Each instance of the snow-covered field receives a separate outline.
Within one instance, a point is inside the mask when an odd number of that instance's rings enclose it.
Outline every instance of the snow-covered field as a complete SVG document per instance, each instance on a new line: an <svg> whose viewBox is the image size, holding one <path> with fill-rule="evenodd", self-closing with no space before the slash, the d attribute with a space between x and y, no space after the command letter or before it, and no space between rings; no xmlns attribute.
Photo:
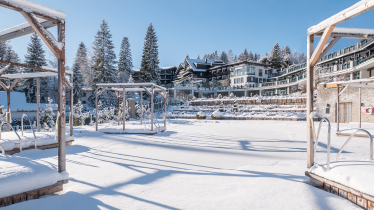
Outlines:
<svg viewBox="0 0 374 210"><path fill-rule="evenodd" d="M67 147L67 170L70 182L64 186L64 191L55 196L50 196L9 206L3 209L62 209L207 209L361 209L349 201L311 186L304 174L306 170L306 122L280 121L251 121L179 120L180 126L175 119L168 122L167 131L156 135L110 135L94 131L94 126L84 126L75 128L75 144ZM368 159L368 139L353 139L339 158L343 161ZM31 150L16 154L21 157L26 157L48 165L57 163L57 149L43 150ZM322 127L320 143L316 157L318 163L323 164L326 160L326 127ZM339 138L332 134L332 163L334 163L336 153L347 138ZM355 127L355 124L341 124L341 129ZM363 128L368 127L374 128L374 124L363 124Z"/></svg>

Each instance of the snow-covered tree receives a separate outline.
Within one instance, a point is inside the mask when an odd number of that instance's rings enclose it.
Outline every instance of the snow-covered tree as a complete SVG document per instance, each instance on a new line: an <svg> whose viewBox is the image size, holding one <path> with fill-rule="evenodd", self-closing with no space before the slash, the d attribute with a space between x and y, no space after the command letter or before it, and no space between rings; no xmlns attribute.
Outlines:
<svg viewBox="0 0 374 210"><path fill-rule="evenodd" d="M160 80L160 71L159 67L158 50L158 45L157 43L158 39L155 32L153 25L151 23L148 28L145 39L142 58L140 71L139 76L140 81L143 82L152 82L159 85L161 83Z"/></svg>
<svg viewBox="0 0 374 210"><path fill-rule="evenodd" d="M88 57L87 49L84 43L82 42L81 42L77 51L75 59L75 63L77 63L80 67L80 71L83 76L83 85L86 86L90 86L93 79L93 75L91 67L89 58Z"/></svg>
<svg viewBox="0 0 374 210"><path fill-rule="evenodd" d="M52 104L53 100L52 99L48 97L48 104L46 104L46 107L48 108L44 109L42 107L41 116L42 121L43 125L45 122L46 124L49 128L51 128L55 126L54 117L55 115L52 108L54 105Z"/></svg>
<svg viewBox="0 0 374 210"><path fill-rule="evenodd" d="M220 54L219 59L223 61L224 63L228 64L229 60L228 62L228 56L225 51L222 51L221 56Z"/></svg>
<svg viewBox="0 0 374 210"><path fill-rule="evenodd" d="M228 64L234 63L234 56L232 50L229 50L228 55Z"/></svg>
<svg viewBox="0 0 374 210"><path fill-rule="evenodd" d="M276 43L273 47L269 54L271 55L271 59L269 59L269 60L271 67L271 68L276 69L280 69L281 67L282 60L281 57L281 52L280 47L278 43Z"/></svg>
<svg viewBox="0 0 374 210"><path fill-rule="evenodd" d="M76 104L83 96L83 89L82 91L83 83L83 79L82 74L80 70L81 69L79 63L75 62L73 65L73 103Z"/></svg>
<svg viewBox="0 0 374 210"><path fill-rule="evenodd" d="M249 59L249 55L246 47L243 53L244 57L244 61L248 61Z"/></svg>
<svg viewBox="0 0 374 210"><path fill-rule="evenodd" d="M187 53L186 59L190 59L189 55Z"/></svg>
<svg viewBox="0 0 374 210"><path fill-rule="evenodd" d="M237 63L238 62L246 61L246 60L245 56L243 52L241 52L238 57L237 59Z"/></svg>
<svg viewBox="0 0 374 210"><path fill-rule="evenodd" d="M197 59L200 59L200 56L198 54Z"/></svg>
<svg viewBox="0 0 374 210"><path fill-rule="evenodd" d="M94 52L93 53L93 60L94 64L92 67L93 76L92 89L95 90L97 83L117 83L117 70L115 64L117 63L116 59L116 55L114 51L114 45L112 39L112 35L110 32L108 24L104 19L100 25L100 29L96 34L93 48ZM99 100L103 102L103 106L107 107L114 103L115 103L116 99L115 95L110 91L106 90L99 96Z"/></svg>
<svg viewBox="0 0 374 210"><path fill-rule="evenodd" d="M41 40L36 33L32 33L30 42L31 41L28 45L27 49L27 53L25 56L25 64L38 67L45 66L47 65L45 57L45 52L43 48L42 42ZM29 78L24 81L26 88L25 86L26 101L29 103L36 103L36 78ZM41 78L41 88L46 85L45 82L47 82L47 78ZM26 74L27 73L31 73L36 72L35 70L31 69L25 69ZM44 92L41 92L41 103L45 102L44 97L42 97L42 96Z"/></svg>
<svg viewBox="0 0 374 210"><path fill-rule="evenodd" d="M75 126L79 126L84 125L85 121L85 119L89 118L90 116L89 112L84 113L82 112L83 106L80 100L78 100L76 105L74 106L73 107L73 125Z"/></svg>
<svg viewBox="0 0 374 210"><path fill-rule="evenodd" d="M261 58L260 54L256 53L255 53L254 57L254 61L258 62L260 59Z"/></svg>
<svg viewBox="0 0 374 210"><path fill-rule="evenodd" d="M281 51L281 54L282 66L286 68L293 64L293 58L292 53L289 47L287 46L285 47L283 47Z"/></svg>
<svg viewBox="0 0 374 210"><path fill-rule="evenodd" d="M128 81L132 73L133 64L132 60L132 56L131 52L130 45L129 41L127 37L123 37L123 39L121 45L119 56L118 69L119 82L124 83Z"/></svg>
<svg viewBox="0 0 374 210"><path fill-rule="evenodd" d="M256 61L252 52L251 50L248 55L248 61Z"/></svg>
<svg viewBox="0 0 374 210"><path fill-rule="evenodd" d="M103 110L101 109L103 105L101 101L99 99L97 106L97 117L95 114L95 121L96 119L98 123L102 123L104 121L104 117ZM96 109L94 109L93 112L94 113L96 114Z"/></svg>

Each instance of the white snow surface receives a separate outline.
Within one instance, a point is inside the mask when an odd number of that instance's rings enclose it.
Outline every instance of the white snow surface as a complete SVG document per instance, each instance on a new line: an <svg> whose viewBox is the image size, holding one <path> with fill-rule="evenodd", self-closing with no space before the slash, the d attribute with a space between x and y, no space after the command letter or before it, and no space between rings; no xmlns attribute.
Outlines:
<svg viewBox="0 0 374 210"><path fill-rule="evenodd" d="M306 166L306 122L257 121L177 120L168 120L167 131L154 135L118 135L95 132L95 126L86 126L74 127L76 140L72 146L66 147L67 169L69 176L69 183L64 186L64 190L57 195L15 204L4 208L4 210L77 209L274 209L362 209L343 198L314 187L309 184L309 178L305 176ZM346 151L340 155L342 161L368 159L368 139L353 139ZM34 150L19 153L19 156L52 165L57 163L57 148L42 151ZM317 163L326 163L326 148L327 128L324 124L321 131L320 142L316 156ZM334 159L337 151L346 140L332 135L332 159ZM342 130L356 125L341 124ZM374 124L363 124L363 127L374 127ZM332 129L336 129L336 124L332 124ZM107 126L101 124L99 129Z"/></svg>
<svg viewBox="0 0 374 210"><path fill-rule="evenodd" d="M2 198L13 195L29 191L38 189L49 186L54 184L58 181L68 179L68 172L59 173L56 166L42 161L35 161L29 158L16 155L0 155L0 185L3 190L0 191L0 198ZM42 151L28 151L22 152L23 155L40 153Z"/></svg>
<svg viewBox="0 0 374 210"><path fill-rule="evenodd" d="M10 108L11 106L11 111L17 111L15 110L23 111L21 110L32 111L36 111L37 109L37 104L35 103L26 103L26 99L25 94L24 92L13 92L15 91L11 92L11 103ZM4 105L4 109L8 108L7 107L7 92L5 91L0 91L0 105ZM45 109L46 108L46 104L44 103L40 103L40 107L41 107ZM54 104L53 110L57 110L57 104Z"/></svg>

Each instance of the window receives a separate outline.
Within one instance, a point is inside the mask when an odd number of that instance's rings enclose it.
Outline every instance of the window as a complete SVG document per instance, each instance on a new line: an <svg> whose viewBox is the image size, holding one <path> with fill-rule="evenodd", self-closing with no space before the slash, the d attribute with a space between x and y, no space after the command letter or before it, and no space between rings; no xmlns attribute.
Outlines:
<svg viewBox="0 0 374 210"><path fill-rule="evenodd" d="M86 92L84 92L83 95L83 97L86 97Z"/></svg>
<svg viewBox="0 0 374 210"><path fill-rule="evenodd" d="M244 83L244 78L241 78L241 83Z"/></svg>
<svg viewBox="0 0 374 210"><path fill-rule="evenodd" d="M253 82L254 81L254 77L250 77L250 81Z"/></svg>
<svg viewBox="0 0 374 210"><path fill-rule="evenodd" d="M86 104L86 101L82 101L83 104Z"/></svg>
<svg viewBox="0 0 374 210"><path fill-rule="evenodd" d="M260 69L259 72L259 76L262 76L262 69Z"/></svg>
<svg viewBox="0 0 374 210"><path fill-rule="evenodd" d="M267 71L268 70L265 70L265 74L268 74Z"/></svg>
<svg viewBox="0 0 374 210"><path fill-rule="evenodd" d="M200 73L200 76L203 76L203 73Z"/></svg>

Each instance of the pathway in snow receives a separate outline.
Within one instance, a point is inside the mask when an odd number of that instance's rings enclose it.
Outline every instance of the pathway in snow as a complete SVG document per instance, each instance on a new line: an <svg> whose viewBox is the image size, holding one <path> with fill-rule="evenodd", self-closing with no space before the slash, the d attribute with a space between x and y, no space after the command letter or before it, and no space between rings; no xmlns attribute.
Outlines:
<svg viewBox="0 0 374 210"><path fill-rule="evenodd" d="M41 199L16 204L3 209L156 209L361 209L346 200L308 185L308 178L303 174L306 170L306 122L252 121L212 121L180 120L182 125L168 123L168 131L153 136L141 135L107 135L100 132L94 132L94 127L90 126L78 127L75 132L77 139L74 145L67 147L67 169L70 175L70 181L58 196L48 196ZM355 143L350 145L340 157L344 159L367 159L367 154L361 150L367 151L368 141L364 139L355 139ZM43 151L37 150L25 151L17 155L36 159L40 162L56 163L57 148ZM326 128L322 128L321 145L318 149L317 161L323 164L326 160ZM346 139L333 136L332 150L335 154ZM334 153L332 159L336 158Z"/></svg>

